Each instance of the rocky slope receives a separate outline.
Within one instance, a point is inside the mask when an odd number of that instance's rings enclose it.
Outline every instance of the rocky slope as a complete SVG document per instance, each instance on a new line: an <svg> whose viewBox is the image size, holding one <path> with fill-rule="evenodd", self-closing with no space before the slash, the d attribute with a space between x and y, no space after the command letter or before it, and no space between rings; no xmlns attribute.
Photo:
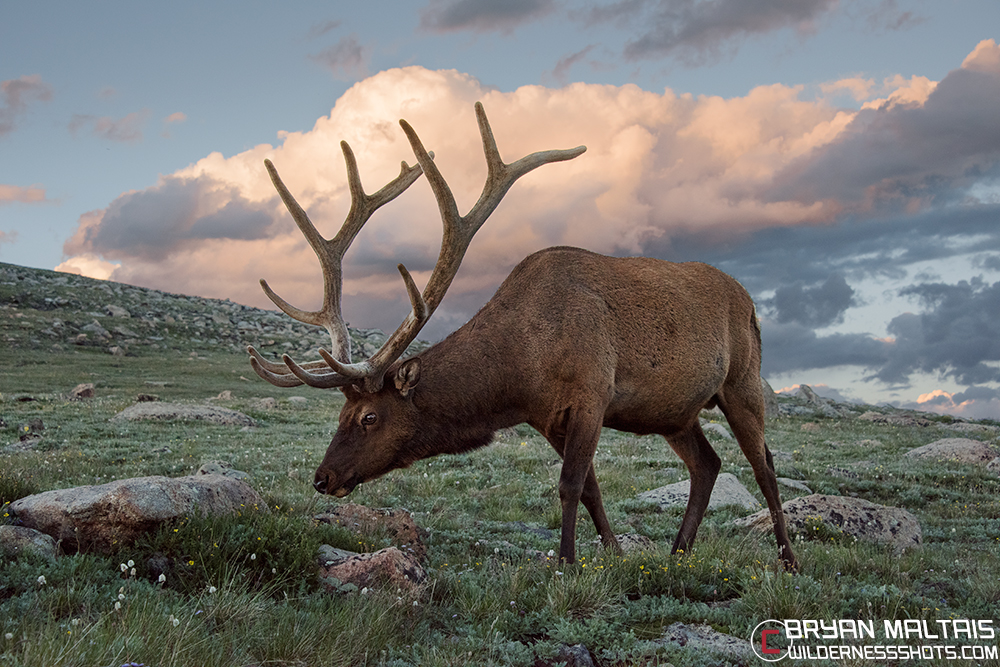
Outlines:
<svg viewBox="0 0 1000 667"><path fill-rule="evenodd" d="M140 355L146 352L173 350L204 352L243 352L249 343L277 356L285 352L301 356L311 354L319 347L329 347L329 336L323 329L299 323L282 313L237 304L230 301L180 295L70 274L0 263L0 340L8 350L66 350L75 346L96 347L115 355ZM372 354L386 338L380 330L351 329L355 362ZM420 349L427 344L418 341L411 346L410 353Z"/></svg>

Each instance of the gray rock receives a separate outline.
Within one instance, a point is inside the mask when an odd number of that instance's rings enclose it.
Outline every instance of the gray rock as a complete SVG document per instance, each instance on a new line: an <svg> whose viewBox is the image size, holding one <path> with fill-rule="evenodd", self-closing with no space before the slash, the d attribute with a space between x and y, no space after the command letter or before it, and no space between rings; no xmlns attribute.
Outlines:
<svg viewBox="0 0 1000 667"><path fill-rule="evenodd" d="M117 544L135 539L144 532L155 529L164 522L188 516L195 512L205 515L229 514L257 509L267 510L263 500L246 482L221 475L197 475L177 478L154 476L120 480L104 484L49 491L17 500L10 504L10 511L27 527L43 532L62 543L65 552L77 551L107 553Z"/></svg>
<svg viewBox="0 0 1000 667"><path fill-rule="evenodd" d="M199 420L223 425L252 426L256 425L253 419L246 415L237 411L210 405L200 404L182 404L166 402L143 402L130 406L110 419L114 421L171 420Z"/></svg>
<svg viewBox="0 0 1000 667"><path fill-rule="evenodd" d="M784 512L789 530L808 537L809 529L808 522L819 518L825 523L857 539L890 545L898 551L922 545L922 531L917 519L909 512L900 508L881 506L859 498L813 494L793 499L783 503ZM769 531L773 527L767 509L753 515L734 521L735 525L761 531Z"/></svg>
<svg viewBox="0 0 1000 667"><path fill-rule="evenodd" d="M792 479L784 477L778 477L777 479L778 483L784 486L811 494L812 492L810 488L802 481Z"/></svg>
<svg viewBox="0 0 1000 667"><path fill-rule="evenodd" d="M706 653L720 653L731 659L735 659L744 664L753 657L751 648L747 639L721 633L715 630L709 625L697 624L687 624L676 622L666 628L662 637L655 642L664 645L673 645L682 647L692 655L702 655Z"/></svg>
<svg viewBox="0 0 1000 667"><path fill-rule="evenodd" d="M582 644L574 645L563 645L556 659L565 663L566 667L596 667L590 652L586 646Z"/></svg>
<svg viewBox="0 0 1000 667"><path fill-rule="evenodd" d="M945 438L911 450L903 455L909 458L926 459L938 461L943 460L974 464L988 464L995 459L1000 456L1000 449L980 441L964 438Z"/></svg>
<svg viewBox="0 0 1000 667"><path fill-rule="evenodd" d="M728 505L737 505L745 509L752 510L759 509L761 504L732 473L721 473L717 479L710 498L708 508L713 509ZM662 508L686 505L690 492L690 480L686 480L638 494L638 498L658 504Z"/></svg>
<svg viewBox="0 0 1000 667"><path fill-rule="evenodd" d="M130 312L124 308L113 304L104 305L104 309L107 314L112 317L125 318L131 318Z"/></svg>
<svg viewBox="0 0 1000 667"><path fill-rule="evenodd" d="M346 560L360 554L353 552L337 548L324 544L319 547L319 555L318 559L321 567L325 567Z"/></svg>
<svg viewBox="0 0 1000 667"><path fill-rule="evenodd" d="M53 562L57 558L58 548L56 541L51 537L39 531L22 526L0 525L0 553L5 559L16 560L21 557L31 555L38 556Z"/></svg>
<svg viewBox="0 0 1000 667"><path fill-rule="evenodd" d="M986 466L988 471L998 475L1000 475L1000 458L995 458Z"/></svg>
<svg viewBox="0 0 1000 667"><path fill-rule="evenodd" d="M761 376L761 383L765 406L765 416L769 418L780 416L780 408L777 396L770 384Z"/></svg>

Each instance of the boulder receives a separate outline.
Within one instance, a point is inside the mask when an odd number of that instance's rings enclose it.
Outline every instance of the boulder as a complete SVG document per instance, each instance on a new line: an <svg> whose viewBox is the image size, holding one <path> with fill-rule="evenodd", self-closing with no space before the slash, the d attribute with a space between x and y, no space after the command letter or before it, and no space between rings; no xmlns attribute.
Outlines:
<svg viewBox="0 0 1000 667"><path fill-rule="evenodd" d="M897 551L922 545L922 531L915 516L903 509L878 505L859 498L814 494L796 498L782 503L788 530L805 536L810 532L809 522L819 519L834 528L857 539L892 545ZM755 514L735 521L735 525L768 532L773 528L768 510L764 510Z"/></svg>
<svg viewBox="0 0 1000 667"><path fill-rule="evenodd" d="M131 318L130 312L124 308L113 304L108 304L103 307L105 311L110 317L125 318Z"/></svg>
<svg viewBox="0 0 1000 667"><path fill-rule="evenodd" d="M31 555L39 556L52 562L56 559L58 548L56 541L51 537L39 531L22 526L0 525L0 554L5 559L16 560L21 557Z"/></svg>
<svg viewBox="0 0 1000 667"><path fill-rule="evenodd" d="M776 394L770 384L761 376L761 383L765 406L765 416L771 418L780 416L780 406Z"/></svg>
<svg viewBox="0 0 1000 667"><path fill-rule="evenodd" d="M980 441L964 438L945 438L908 451L903 455L909 458L928 459L936 461L946 460L972 464L987 464L1000 456L1000 450L996 447Z"/></svg>
<svg viewBox="0 0 1000 667"><path fill-rule="evenodd" d="M417 588L426 578L426 573L415 556L411 554L404 553L395 547L390 547L372 553L355 554L332 561L328 560L321 561L319 576L322 583L330 592L342 592L345 585L353 585L360 589L376 587L402 590L408 592ZM329 558L329 552L323 552L323 559Z"/></svg>
<svg viewBox="0 0 1000 667"><path fill-rule="evenodd" d="M753 510L761 508L760 503L732 473L721 473L717 479L710 498L708 508L713 509L728 505L737 505L748 510ZM674 506L686 506L690 492L690 479L638 494L638 498L658 504L663 509Z"/></svg>
<svg viewBox="0 0 1000 667"><path fill-rule="evenodd" d="M197 512L202 515L221 515L266 508L262 498L246 482L221 475L198 475L176 478L156 476L126 479L103 484L49 491L19 499L9 505L10 512L18 518L23 526L40 531L61 542L64 552L85 552L108 553L121 543L130 541L165 522L185 517Z"/></svg>
<svg viewBox="0 0 1000 667"><path fill-rule="evenodd" d="M95 385L92 383L80 383L69 392L69 400L81 400L94 398L95 394Z"/></svg>
<svg viewBox="0 0 1000 667"><path fill-rule="evenodd" d="M719 632L706 624L687 624L680 622L675 622L666 628L661 638L653 641L659 644L667 646L671 645L683 647L686 654L702 656L707 653L722 654L740 664L749 664L752 657L752 650L749 643L745 638L741 638Z"/></svg>
<svg viewBox="0 0 1000 667"><path fill-rule="evenodd" d="M418 561L423 561L426 555L426 548L422 541L422 531L418 528L409 512L403 509L374 509L361 505L351 503L334 508L331 512L314 516L314 522L343 526L352 530L364 532L387 531L392 542L402 550L416 557Z"/></svg>
<svg viewBox="0 0 1000 667"><path fill-rule="evenodd" d="M136 403L112 417L111 421L173 420L194 420L205 421L221 425L252 426L256 425L253 419L246 415L234 410L203 404L182 404L156 401Z"/></svg>

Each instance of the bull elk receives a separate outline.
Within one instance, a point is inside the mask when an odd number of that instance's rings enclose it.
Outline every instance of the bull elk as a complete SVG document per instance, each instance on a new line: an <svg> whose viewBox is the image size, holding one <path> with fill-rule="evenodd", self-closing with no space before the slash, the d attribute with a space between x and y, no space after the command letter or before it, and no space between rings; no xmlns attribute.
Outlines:
<svg viewBox="0 0 1000 667"><path fill-rule="evenodd" d="M772 459L764 441L764 406L760 381L760 330L751 298L738 282L711 266L638 257L617 259L570 247L554 247L532 254L517 265L489 302L466 324L439 343L410 358L399 359L442 300L472 238L517 178L542 165L578 157L586 147L536 152L510 164L503 163L481 104L475 106L489 173L481 197L468 213L461 217L449 187L411 126L400 120L418 163L410 168L404 161L399 176L373 195L365 194L351 148L342 141L353 204L342 229L332 240L323 239L280 179L271 161L264 162L277 191L321 262L324 279L323 306L312 313L291 306L260 280L264 291L283 312L300 321L325 327L331 335L332 351L318 350L321 359L301 365L285 354L281 364L267 361L252 347L247 348L254 371L276 386L339 387L346 397L337 430L314 477L318 492L344 498L358 485L437 454L466 452L488 445L497 429L527 422L546 438L563 460L559 483L562 518L560 559L575 562L575 529L579 502L587 509L605 546L619 548L604 509L593 461L602 425L636 434L662 434L690 471L691 492L673 552L690 549L722 463L698 425L700 410L718 406L725 415L767 501L781 558L790 570L796 565L787 534ZM444 229L440 256L422 293L401 263L399 267L413 310L379 350L366 361L351 364L350 339L340 311L342 256L374 211L400 194L425 173L439 207Z"/></svg>

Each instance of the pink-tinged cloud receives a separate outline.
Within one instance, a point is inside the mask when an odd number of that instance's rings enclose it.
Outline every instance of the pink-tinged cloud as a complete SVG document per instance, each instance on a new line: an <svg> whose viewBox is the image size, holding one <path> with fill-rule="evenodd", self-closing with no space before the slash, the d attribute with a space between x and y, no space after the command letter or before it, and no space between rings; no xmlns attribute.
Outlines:
<svg viewBox="0 0 1000 667"><path fill-rule="evenodd" d="M0 205L12 203L42 203L47 201L45 188L36 184L28 187L0 184Z"/></svg>
<svg viewBox="0 0 1000 667"><path fill-rule="evenodd" d="M49 101L52 96L51 86L43 81L39 74L22 76L17 79L0 81L0 138L10 133L15 129L18 118L25 114L30 103L37 101Z"/></svg>
<svg viewBox="0 0 1000 667"><path fill-rule="evenodd" d="M962 392L950 393L943 390L936 390L920 395L915 402L905 404L901 407L963 417L969 419L996 419L1000 414L1000 394L997 390L979 386L974 386Z"/></svg>
<svg viewBox="0 0 1000 667"><path fill-rule="evenodd" d="M840 155L872 121L858 122L864 112L844 112L821 100L802 100L800 87L766 85L734 98L651 93L630 85L620 87L577 83L557 90L529 85L510 92L492 90L466 74L411 67L382 72L356 84L308 131L280 133L278 146L262 145L229 158L215 153L143 190L123 194L103 210L87 214L63 249L68 257L85 255L121 263L113 278L142 285L269 306L256 281L263 276L281 294L303 308L317 307L322 289L318 263L275 194L261 162L268 157L325 237L334 236L351 204L338 141L347 140L355 151L366 190L372 193L398 174L400 160L415 161L396 119L405 118L433 152L464 213L479 197L486 171L473 111L474 101L483 101L504 160L511 161L536 150L587 145L587 152L573 161L544 166L518 181L473 242L457 280L426 331L432 339L464 321L483 304L510 269L527 254L550 245L569 244L611 254L654 254L670 247L673 240L698 236L703 242L727 244L761 228L829 223L888 177L907 177L909 164L892 172L889 165L855 164L869 179L836 171L820 173L814 165ZM395 265L402 261L422 286L433 266L441 240L441 226L435 202L423 178L372 218L344 260L344 310L351 324L393 329L409 309ZM997 108L987 96L973 94L953 73L921 103L896 106L937 120L968 94L967 117L983 118ZM944 154L944 172L952 175L956 163L986 163L980 146L964 143ZM794 168L813 173L811 179L789 177ZM940 133L940 126L924 121L917 129Z"/></svg>

